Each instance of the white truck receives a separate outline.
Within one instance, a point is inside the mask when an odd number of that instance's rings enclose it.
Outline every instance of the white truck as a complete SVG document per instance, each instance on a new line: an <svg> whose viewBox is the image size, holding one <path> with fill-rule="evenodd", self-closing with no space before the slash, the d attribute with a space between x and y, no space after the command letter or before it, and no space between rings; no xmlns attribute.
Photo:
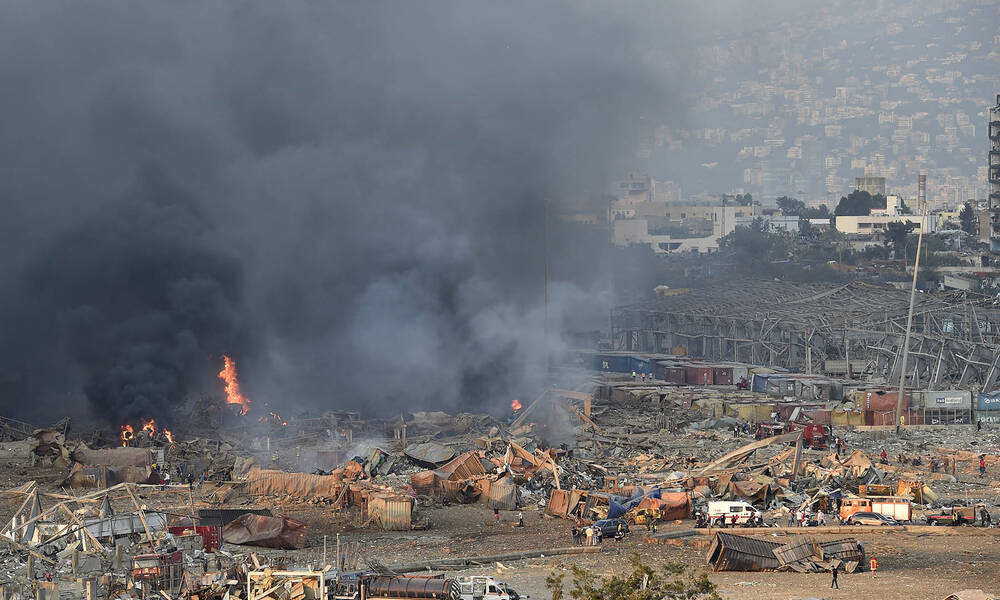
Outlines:
<svg viewBox="0 0 1000 600"><path fill-rule="evenodd" d="M736 525L743 526L752 525L761 514L757 509L747 502L739 501L710 501L708 504L708 517L709 523L713 526L733 526L733 517L736 516Z"/></svg>
<svg viewBox="0 0 1000 600"><path fill-rule="evenodd" d="M493 577L487 576L468 576L456 578L460 587L462 600L517 600L521 597L509 586L502 582L496 581Z"/></svg>

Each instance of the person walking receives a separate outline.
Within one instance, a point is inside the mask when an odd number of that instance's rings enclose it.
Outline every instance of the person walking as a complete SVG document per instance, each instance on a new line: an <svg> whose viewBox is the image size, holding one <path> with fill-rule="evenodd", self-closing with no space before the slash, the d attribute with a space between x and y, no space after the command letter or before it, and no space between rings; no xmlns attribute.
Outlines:
<svg viewBox="0 0 1000 600"><path fill-rule="evenodd" d="M982 420L980 417L977 422L977 432L980 432L982 429Z"/></svg>
<svg viewBox="0 0 1000 600"><path fill-rule="evenodd" d="M832 572L832 579L830 587L832 589L839 589L838 576L838 566L834 565Z"/></svg>
<svg viewBox="0 0 1000 600"><path fill-rule="evenodd" d="M524 526L524 521L523 512L519 511L518 514L518 523L517 527L519 527L523 528Z"/></svg>

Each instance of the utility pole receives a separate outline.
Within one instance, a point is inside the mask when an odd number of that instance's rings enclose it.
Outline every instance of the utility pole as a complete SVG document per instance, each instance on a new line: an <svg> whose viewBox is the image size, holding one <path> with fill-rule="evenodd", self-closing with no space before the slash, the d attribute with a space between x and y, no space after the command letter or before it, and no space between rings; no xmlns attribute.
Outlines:
<svg viewBox="0 0 1000 600"><path fill-rule="evenodd" d="M918 243L916 251L908 313L906 325L901 363L899 386L895 416L896 430L898 435L900 431L904 390L912 322L914 307L917 281L923 232L926 219L926 208L921 217L920 226L918 236Z"/></svg>

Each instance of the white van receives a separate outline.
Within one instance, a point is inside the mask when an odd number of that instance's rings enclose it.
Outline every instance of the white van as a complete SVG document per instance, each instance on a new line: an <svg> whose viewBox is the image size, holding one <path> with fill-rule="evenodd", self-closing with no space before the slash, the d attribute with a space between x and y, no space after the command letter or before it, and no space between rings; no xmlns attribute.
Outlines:
<svg viewBox="0 0 1000 600"><path fill-rule="evenodd" d="M758 518L762 514L757 509L747 502L739 501L710 501L708 504L708 515L709 523L714 526L732 526L733 521L732 518L735 514L737 525L744 526Z"/></svg>
<svg viewBox="0 0 1000 600"><path fill-rule="evenodd" d="M468 576L466 577L458 577L457 580L460 586L462 600L511 600L511 596L506 585L488 576Z"/></svg>

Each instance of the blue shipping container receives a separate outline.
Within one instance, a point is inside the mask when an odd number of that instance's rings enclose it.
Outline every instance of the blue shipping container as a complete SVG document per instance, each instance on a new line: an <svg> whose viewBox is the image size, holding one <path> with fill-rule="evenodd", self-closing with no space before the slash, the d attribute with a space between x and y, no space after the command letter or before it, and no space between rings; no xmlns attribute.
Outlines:
<svg viewBox="0 0 1000 600"><path fill-rule="evenodd" d="M598 365L594 365L600 370L605 371L626 373L630 372L629 363L629 357L625 355L609 354L601 354L597 356Z"/></svg>
<svg viewBox="0 0 1000 600"><path fill-rule="evenodd" d="M982 411L1000 411L1000 391L996 391L986 394L981 393L978 395L977 410Z"/></svg>

